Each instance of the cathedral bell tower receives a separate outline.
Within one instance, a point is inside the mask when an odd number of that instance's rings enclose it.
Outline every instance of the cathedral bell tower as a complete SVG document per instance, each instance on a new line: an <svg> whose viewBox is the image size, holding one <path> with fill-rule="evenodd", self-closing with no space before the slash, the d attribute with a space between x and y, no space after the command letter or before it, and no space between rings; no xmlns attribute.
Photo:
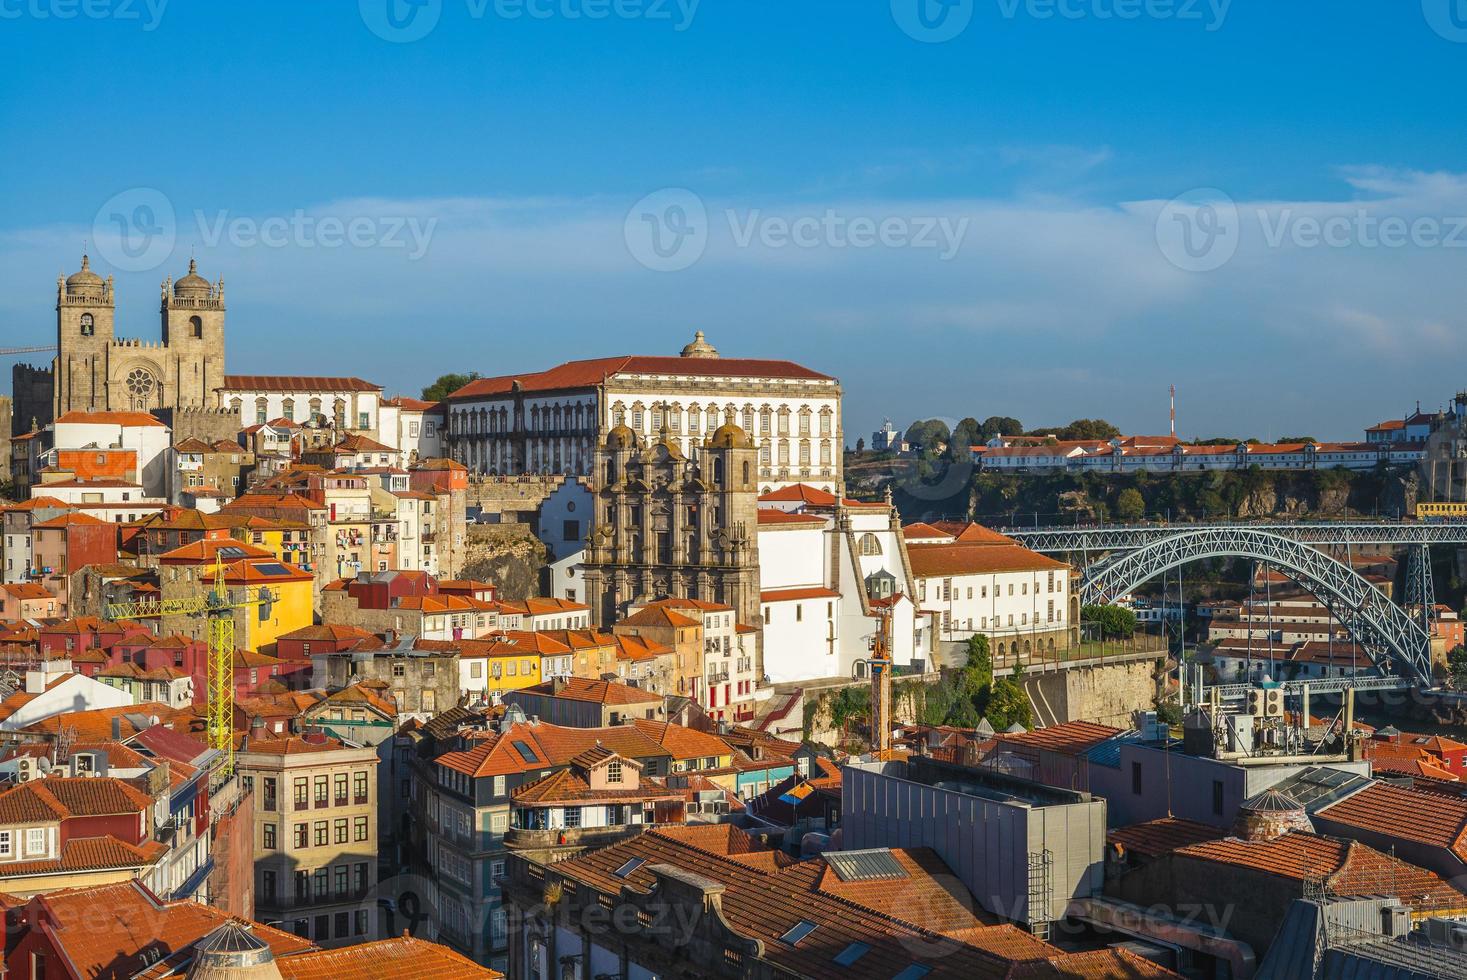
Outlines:
<svg viewBox="0 0 1467 980"><path fill-rule="evenodd" d="M162 286L161 316L163 345L167 352L167 372L179 407L213 407L214 391L224 385L225 365L224 322L225 318L224 283L222 278L214 285L198 273L196 260L190 259L188 274L174 282L165 280Z"/></svg>
<svg viewBox="0 0 1467 980"><path fill-rule="evenodd" d="M103 279L91 269L88 255L83 255L80 271L57 282L57 355L54 366L53 419L73 409L96 410L106 408L108 351L114 335L114 299L112 278Z"/></svg>

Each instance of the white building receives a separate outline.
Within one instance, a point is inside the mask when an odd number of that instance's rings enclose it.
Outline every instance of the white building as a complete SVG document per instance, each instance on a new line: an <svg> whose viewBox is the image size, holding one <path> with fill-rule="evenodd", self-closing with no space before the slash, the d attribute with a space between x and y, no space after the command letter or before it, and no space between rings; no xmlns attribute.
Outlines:
<svg viewBox="0 0 1467 980"><path fill-rule="evenodd" d="M383 399L380 403L377 440L398 450L409 465L421 459L440 458L444 451L442 434L443 412L441 404L403 396Z"/></svg>
<svg viewBox="0 0 1467 980"><path fill-rule="evenodd" d="M537 538L545 545L552 562L584 550L586 538L589 533L594 501L592 493L586 481L579 478L567 478L545 498L537 512L536 523Z"/></svg>
<svg viewBox="0 0 1467 980"><path fill-rule="evenodd" d="M840 386L838 380L787 361L724 358L698 334L679 356L624 356L569 362L543 372L479 379L446 399L448 454L477 473L498 475L541 474L589 475L594 452L612 428L625 423L645 441L658 438L664 428L685 455L694 457L709 433L731 418L749 434L760 450L760 485L766 490L803 482L833 492L841 483L843 437L840 418Z"/></svg>
<svg viewBox="0 0 1467 980"><path fill-rule="evenodd" d="M919 608L934 617L936 636L954 658L961 654L957 648L975 633L988 636L994 660L1017 656L1021 661L1065 649L1072 640L1068 630L1078 617L1078 600L1070 584L1071 566L1032 551L999 534L975 524L918 524L905 529Z"/></svg>
<svg viewBox="0 0 1467 980"><path fill-rule="evenodd" d="M217 390L218 405L240 414L241 428L282 419L294 422L332 422L339 431L353 431L376 435L378 430L382 387L354 377L227 375L224 386Z"/></svg>
<svg viewBox="0 0 1467 980"><path fill-rule="evenodd" d="M132 705L135 701L130 694L97 680L72 672L70 660L48 662L43 670L27 671L23 691L29 698L0 722L0 731L18 731L36 723L64 713L94 710Z"/></svg>
<svg viewBox="0 0 1467 980"><path fill-rule="evenodd" d="M860 676L884 616L890 613L893 662L900 667L930 666L932 654L931 622L920 614L913 599L916 587L896 513L891 504L865 503L837 497L816 487L792 486L772 491L760 497L759 550L764 666L769 679L774 683L842 676Z"/></svg>
<svg viewBox="0 0 1467 980"><path fill-rule="evenodd" d="M142 486L143 496L166 499L170 482L170 470L167 452L171 442L171 430L165 424L146 412L89 412L73 411L63 415L46 428L50 429L49 450L116 449L130 450L136 454L137 483Z"/></svg>

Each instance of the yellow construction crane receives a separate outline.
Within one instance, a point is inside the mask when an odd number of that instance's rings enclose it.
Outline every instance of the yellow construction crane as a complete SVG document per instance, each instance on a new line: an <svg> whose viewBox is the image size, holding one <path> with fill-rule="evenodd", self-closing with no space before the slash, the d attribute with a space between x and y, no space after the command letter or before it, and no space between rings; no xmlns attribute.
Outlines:
<svg viewBox="0 0 1467 980"><path fill-rule="evenodd" d="M115 620L130 620L176 616L206 616L209 623L209 652L206 697L208 743L211 747L219 751L223 760L217 772L221 778L232 772L234 761L234 692L235 610L267 606L278 599L268 588L261 588L255 598L231 599L225 584L225 567L222 559L217 554L212 572L213 586L210 591L189 597L152 602L112 603L107 606L108 617Z"/></svg>

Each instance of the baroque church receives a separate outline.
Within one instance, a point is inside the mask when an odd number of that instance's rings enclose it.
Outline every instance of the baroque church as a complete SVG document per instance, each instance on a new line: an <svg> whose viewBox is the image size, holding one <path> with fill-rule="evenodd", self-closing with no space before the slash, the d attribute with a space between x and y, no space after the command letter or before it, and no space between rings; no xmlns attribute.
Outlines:
<svg viewBox="0 0 1467 980"><path fill-rule="evenodd" d="M688 457L665 429L657 441L646 445L634 430L623 424L612 429L597 452L592 481L596 512L584 563L586 598L596 623L609 626L630 604L670 597L709 600L733 606L739 623L759 622L758 507L758 452L749 436L730 418Z"/></svg>
<svg viewBox="0 0 1467 980"><path fill-rule="evenodd" d="M225 380L224 282L211 283L198 273L196 261L190 260L188 273L176 281L164 280L161 295L161 342L148 342L114 336L114 285L111 275L104 279L90 268L89 258L84 254L80 271L57 281L57 355L52 364L52 419L71 411L142 411L212 407L215 391Z"/></svg>

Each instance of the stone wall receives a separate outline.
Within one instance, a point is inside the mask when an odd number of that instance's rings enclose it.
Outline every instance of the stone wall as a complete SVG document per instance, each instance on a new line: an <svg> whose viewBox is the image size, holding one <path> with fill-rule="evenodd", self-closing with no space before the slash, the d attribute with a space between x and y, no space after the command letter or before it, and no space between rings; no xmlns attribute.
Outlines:
<svg viewBox="0 0 1467 980"><path fill-rule="evenodd" d="M1035 725L1057 724L1072 721L1087 721L1123 728L1131 728L1134 711L1152 710L1159 688L1156 673L1156 658L1163 655L1159 653L1154 657L1090 666L1076 667L1052 673L1030 673L1023 676L1023 684L1035 709Z"/></svg>
<svg viewBox="0 0 1467 980"><path fill-rule="evenodd" d="M541 595L542 571L546 565L546 552L543 544L535 538L533 524L513 524L497 525L469 524L467 530L465 554L459 577L492 583L499 588L498 599L518 600Z"/></svg>
<svg viewBox="0 0 1467 980"><path fill-rule="evenodd" d="M32 431L33 421L37 427L43 427L53 420L54 381L51 370L27 365L13 365L12 373L13 414L9 430L12 435L20 435Z"/></svg>
<svg viewBox="0 0 1467 980"><path fill-rule="evenodd" d="M534 516L545 499L566 480L565 476L500 476L470 475L467 497L468 508L478 508L483 514L498 515L501 523L533 522Z"/></svg>
<svg viewBox="0 0 1467 980"><path fill-rule="evenodd" d="M10 464L11 446L13 401L10 396L0 396L0 483L7 483L10 478Z"/></svg>
<svg viewBox="0 0 1467 980"><path fill-rule="evenodd" d="M239 414L228 409L206 408L162 408L154 410L152 414L169 426L172 431L172 441L176 444L191 438L199 439L212 444L221 441L237 442L241 427Z"/></svg>

